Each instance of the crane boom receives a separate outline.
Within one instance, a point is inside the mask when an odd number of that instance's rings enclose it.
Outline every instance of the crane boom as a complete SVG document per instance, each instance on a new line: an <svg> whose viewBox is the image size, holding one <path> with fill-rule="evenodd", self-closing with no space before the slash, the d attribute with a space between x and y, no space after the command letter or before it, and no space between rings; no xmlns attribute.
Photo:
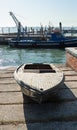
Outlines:
<svg viewBox="0 0 77 130"><path fill-rule="evenodd" d="M17 27L19 22L18 20L12 12L9 12L13 19L16 24Z"/></svg>
<svg viewBox="0 0 77 130"><path fill-rule="evenodd" d="M19 22L18 20L14 14L12 13L14 12L9 12L13 19L16 25L18 32L18 38L19 38L22 31L24 31L23 25L22 27L20 20ZM24 32L23 33L24 35Z"/></svg>

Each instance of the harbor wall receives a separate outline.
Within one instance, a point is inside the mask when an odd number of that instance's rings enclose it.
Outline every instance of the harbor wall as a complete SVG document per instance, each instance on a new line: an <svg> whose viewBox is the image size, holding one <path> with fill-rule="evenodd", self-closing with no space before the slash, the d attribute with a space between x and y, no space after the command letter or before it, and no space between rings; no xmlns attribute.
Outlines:
<svg viewBox="0 0 77 130"><path fill-rule="evenodd" d="M66 65L70 66L73 70L77 71L77 48L66 48Z"/></svg>

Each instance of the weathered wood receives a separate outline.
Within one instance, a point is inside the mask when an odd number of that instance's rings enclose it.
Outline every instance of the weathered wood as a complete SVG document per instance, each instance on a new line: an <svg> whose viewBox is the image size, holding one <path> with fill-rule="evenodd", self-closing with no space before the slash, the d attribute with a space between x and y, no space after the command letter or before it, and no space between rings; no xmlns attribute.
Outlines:
<svg viewBox="0 0 77 130"><path fill-rule="evenodd" d="M21 91L21 89L19 85L15 82L16 83L8 83L4 82L6 83L0 83L0 92L16 92L19 91L17 92ZM76 81L71 81L69 82L64 82L65 85L62 85L61 88L69 89L67 88L71 89L69 88L73 89L77 89L77 81L75 82Z"/></svg>
<svg viewBox="0 0 77 130"><path fill-rule="evenodd" d="M6 83L2 82L4 83L0 83L0 92L12 92L21 91L21 89L19 85L15 82L16 83L10 83L6 82L8 83L4 82ZM77 89L77 81L70 81L68 82L64 82L65 85L62 85L61 88L62 88L69 89L67 88L71 89L69 88L73 89Z"/></svg>
<svg viewBox="0 0 77 130"><path fill-rule="evenodd" d="M58 86L58 84L61 84L63 80L63 72L61 71L56 67L52 64L24 64L18 68L17 67L17 71L15 71L14 76L17 82L24 88L24 84L23 86L24 83L27 89L30 87L31 89L36 91L37 90L38 90L40 94L40 92L41 90L41 93L48 92L48 90L53 91L50 89L52 89L56 86ZM25 89L24 90L25 92ZM29 95L30 97L30 94Z"/></svg>

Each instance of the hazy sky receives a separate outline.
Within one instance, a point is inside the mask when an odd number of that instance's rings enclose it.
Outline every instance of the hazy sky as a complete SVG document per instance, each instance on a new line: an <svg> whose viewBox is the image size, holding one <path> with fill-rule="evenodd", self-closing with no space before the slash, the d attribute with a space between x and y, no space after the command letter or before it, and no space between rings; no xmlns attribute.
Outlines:
<svg viewBox="0 0 77 130"><path fill-rule="evenodd" d="M65 26L77 26L77 0L0 0L0 27L5 26L5 27L10 26L15 26L15 24L13 20L9 14L10 11L12 11L15 15L20 22L21 20L22 25L25 26L40 26L40 23L44 26L48 25L49 23L54 26L58 26L60 21L61 23L62 21L62 25Z"/></svg>

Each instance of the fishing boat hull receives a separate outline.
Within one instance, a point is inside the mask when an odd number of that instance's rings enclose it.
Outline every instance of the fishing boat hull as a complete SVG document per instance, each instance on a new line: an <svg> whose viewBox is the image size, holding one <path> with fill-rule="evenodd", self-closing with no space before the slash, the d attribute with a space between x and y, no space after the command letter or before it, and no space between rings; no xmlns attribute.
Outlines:
<svg viewBox="0 0 77 130"><path fill-rule="evenodd" d="M63 71L61 71L53 65L51 64L40 64L36 63L38 64L24 64L18 67L14 73L14 77L17 82L21 87L22 92L29 97L31 97L31 98L39 103L40 103L47 100L52 96L56 94L63 83L64 77L63 73L61 72Z"/></svg>
<svg viewBox="0 0 77 130"><path fill-rule="evenodd" d="M59 48L72 47L77 47L77 40L73 40L67 41L69 40L60 42L47 41L49 42L45 41L39 41L41 42L37 41L39 42L35 41L30 41L32 42L28 41L29 42L25 41L21 41L23 42L19 41L10 41L9 45L11 46L9 47L25 48Z"/></svg>
<svg viewBox="0 0 77 130"><path fill-rule="evenodd" d="M14 39L10 40L9 43L10 46L13 47L28 48L58 48L73 47L77 47L77 38L73 38L73 39L66 38L60 33L52 33L48 39L42 40L36 39L38 40L34 39L29 39L31 40L23 38L18 40Z"/></svg>

